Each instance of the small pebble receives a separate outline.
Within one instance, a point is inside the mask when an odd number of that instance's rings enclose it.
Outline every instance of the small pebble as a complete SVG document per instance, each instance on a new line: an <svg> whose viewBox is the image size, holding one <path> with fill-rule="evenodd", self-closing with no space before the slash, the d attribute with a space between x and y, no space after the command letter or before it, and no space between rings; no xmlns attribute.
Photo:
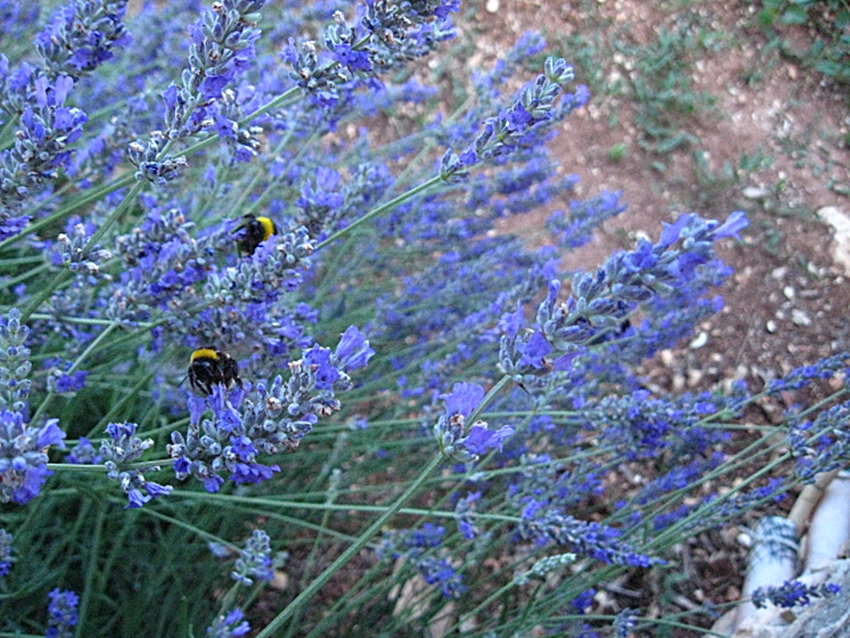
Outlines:
<svg viewBox="0 0 850 638"><path fill-rule="evenodd" d="M742 193L745 198L753 200L763 199L769 195L769 191L763 187L747 187L743 189Z"/></svg>
<svg viewBox="0 0 850 638"><path fill-rule="evenodd" d="M804 311L799 309L793 309L791 315L792 313L792 321L795 325L802 326L807 326L811 325L812 321L808 314Z"/></svg>
<svg viewBox="0 0 850 638"><path fill-rule="evenodd" d="M698 349L704 347L707 343L709 338L707 332L701 331L689 344L689 348L694 349Z"/></svg>
<svg viewBox="0 0 850 638"><path fill-rule="evenodd" d="M771 271L771 276L775 279L783 279L787 273L787 267L778 267Z"/></svg>

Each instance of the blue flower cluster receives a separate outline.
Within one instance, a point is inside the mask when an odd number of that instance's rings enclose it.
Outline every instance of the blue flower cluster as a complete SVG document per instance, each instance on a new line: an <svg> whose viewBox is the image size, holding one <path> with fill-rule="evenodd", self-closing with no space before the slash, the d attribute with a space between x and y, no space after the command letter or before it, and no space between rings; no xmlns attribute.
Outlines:
<svg viewBox="0 0 850 638"><path fill-rule="evenodd" d="M0 578L1 578L7 575L15 561L15 558L13 554L13 543L14 537L4 529L0 529Z"/></svg>
<svg viewBox="0 0 850 638"><path fill-rule="evenodd" d="M792 455L796 458L795 473L800 480L806 483L814 482L817 474L846 467L850 458L850 402L845 402L820 412L814 420L792 419L786 438Z"/></svg>
<svg viewBox="0 0 850 638"><path fill-rule="evenodd" d="M573 278L571 295L566 301L558 302L561 284L559 280L550 281L547 298L539 305L533 330L521 333L525 316L520 307L505 319L505 333L501 340L500 361L504 371L521 381L523 376L555 370L568 370L577 356L584 353L587 347L621 331L624 324L640 304L681 291L693 291L700 267L714 260L713 242L723 237L736 236L749 223L742 212L732 213L727 222L707 221L693 214L682 215L674 224L666 224L659 241L654 244L642 239L635 251L614 253L595 273L580 273ZM672 247L680 240L682 248Z"/></svg>
<svg viewBox="0 0 850 638"><path fill-rule="evenodd" d="M35 36L34 47L44 67L24 62L12 70L5 55L0 54L0 106L5 123L10 118L20 124L13 147L0 152L0 241L14 236L22 231L30 219L29 215L14 216L31 198L59 175L70 163L72 146L81 136L88 118L83 109L64 105L77 79L91 72L114 55L113 50L130 43L122 21L127 1L104 3L76 0L59 8L49 24Z"/></svg>
<svg viewBox="0 0 850 638"><path fill-rule="evenodd" d="M237 608L227 613L220 616L207 628L204 635L210 638L236 638L247 635L251 629L250 624L244 618L244 613L241 609Z"/></svg>
<svg viewBox="0 0 850 638"><path fill-rule="evenodd" d="M25 344L29 335L29 329L21 323L21 313L16 309L12 309L0 324L0 503L14 502L23 504L35 497L46 480L53 473L45 467L49 459L47 452L51 446L57 446L64 449L65 432L58 426L58 419L47 419L40 427L29 423L28 399L31 386L29 376L31 371L30 350Z"/></svg>
<svg viewBox="0 0 850 638"><path fill-rule="evenodd" d="M753 593L752 602L757 608L764 608L769 603L785 608L791 608L797 606L802 606L810 604L812 598L824 598L838 594L841 590L839 585L832 583L824 583L816 585L810 585L797 580L785 581L781 586L775 587L759 588Z"/></svg>
<svg viewBox="0 0 850 638"><path fill-rule="evenodd" d="M454 36L454 30L449 19L449 13L459 11L460 0L437 1L427 0L411 4L406 11L391 3L380 1L371 1L357 7L354 25L347 24L341 11L334 12L334 22L325 28L323 42L329 54L327 60L323 60L313 42L304 42L300 49L291 43L285 47L281 55L285 62L292 67L290 78L321 107L330 107L347 98L345 86L362 81L375 90L381 86L375 76L387 72L414 58L421 57L434 50L437 44Z"/></svg>
<svg viewBox="0 0 850 638"><path fill-rule="evenodd" d="M24 504L36 496L47 479L52 473L46 466L49 457L46 451L53 445L64 448L65 432L59 428L57 419L50 419L41 427L27 425L22 413L3 409L0 413L0 503L14 502Z"/></svg>
<svg viewBox="0 0 850 638"><path fill-rule="evenodd" d="M19 119L20 127L13 147L0 152L0 203L2 207L2 239L6 239L19 233L29 220L29 216L12 217L12 212L21 210L33 194L37 193L59 175L59 170L68 166L71 156L70 146L82 136L82 125L89 119L81 109L64 105L75 81L70 76L58 76L52 81L32 67L25 66L10 72L8 60L0 53L0 92L7 97L0 104L4 112Z"/></svg>
<svg viewBox="0 0 850 638"><path fill-rule="evenodd" d="M526 149L533 148L545 139L552 126L574 110L584 105L590 97L586 87L581 87L573 94L563 94L563 87L574 79L573 69L563 59L547 58L544 73L538 76L535 81L522 89L509 106L484 121L482 130L471 143L457 156L450 148L443 154L440 165L440 176L444 181L455 182L466 179L471 168L482 162L492 162L504 156L521 152Z"/></svg>
<svg viewBox="0 0 850 638"><path fill-rule="evenodd" d="M237 484L258 483L268 480L281 468L276 464L265 465L258 459L298 448L303 437L310 432L321 417L328 417L342 407L335 393L351 390L352 382L348 372L366 365L374 352L362 332L351 326L343 335L335 351L317 346L305 351L303 360L289 362L290 377L286 382L278 375L268 387L262 382L249 389L237 388L228 394L221 384L214 385L212 394L206 397L191 396L187 404L191 419L187 435L173 431L168 449L178 480L191 475L201 480L207 492L217 492L224 483L223 471ZM208 407L212 418L201 419Z"/></svg>
<svg viewBox="0 0 850 638"><path fill-rule="evenodd" d="M445 401L445 411L434 426L434 433L442 453L448 457L460 462L475 461L489 450L501 450L503 443L515 432L511 426L504 426L496 430L490 430L483 421L475 421L466 431L466 420L479 405L484 397L484 390L478 385L466 383L456 383L451 394L442 395Z"/></svg>
<svg viewBox="0 0 850 638"><path fill-rule="evenodd" d="M48 627L45 633L46 638L72 638L75 634L75 628L79 620L77 609L79 602L79 597L75 592L68 590L61 590L57 588L51 591L48 595L50 601L48 607Z"/></svg>
<svg viewBox="0 0 850 638"><path fill-rule="evenodd" d="M161 485L145 479L144 472L159 471L160 467L154 466L141 469L122 469L132 462L140 459L146 450L155 445L152 439L142 439L135 435L138 426L134 423L112 423L105 428L109 438L101 441L100 456L104 461L104 466L110 479L118 481L129 500L127 508L141 507L152 499L170 493L174 487Z"/></svg>
<svg viewBox="0 0 850 638"><path fill-rule="evenodd" d="M627 608L619 612L615 618L613 624L617 638L628 638L632 629L634 629L636 625L638 610Z"/></svg>
<svg viewBox="0 0 850 638"><path fill-rule="evenodd" d="M607 564L624 565L635 567L648 567L652 565L665 564L663 559L643 554L620 539L621 533L616 529L593 522L581 521L567 514L560 513L556 508L548 507L546 503L530 500L524 504L520 526L520 532L523 538L542 546L552 542L565 547L578 555L593 558Z"/></svg>
<svg viewBox="0 0 850 638"><path fill-rule="evenodd" d="M246 544L246 548L240 551L240 556L236 559L235 567L231 574L233 579L247 586L253 585L255 578L264 581L270 581L274 578L270 541L268 536L263 530L254 530Z"/></svg>
<svg viewBox="0 0 850 638"><path fill-rule="evenodd" d="M398 530L384 533L378 552L379 557L398 559L404 557L410 560L427 584L440 586L440 591L445 598L458 598L467 590L463 582L463 575L457 572L448 559L435 557L432 552L441 546L445 532L443 527L427 523L420 529Z"/></svg>
<svg viewBox="0 0 850 638"><path fill-rule="evenodd" d="M122 21L127 7L127 0L120 0L102 3L77 0L72 3L58 8L47 27L34 38L35 50L44 62L47 73L53 77L64 75L75 78L88 74L114 56L113 48L128 46L131 39Z"/></svg>
<svg viewBox="0 0 850 638"><path fill-rule="evenodd" d="M521 586L527 584L532 576L537 579L543 579L548 574L555 571L559 571L572 564L576 561L577 556L573 553L566 553L547 556L536 561L532 567L528 572L518 573L514 575L514 583ZM579 610L583 609L584 605Z"/></svg>

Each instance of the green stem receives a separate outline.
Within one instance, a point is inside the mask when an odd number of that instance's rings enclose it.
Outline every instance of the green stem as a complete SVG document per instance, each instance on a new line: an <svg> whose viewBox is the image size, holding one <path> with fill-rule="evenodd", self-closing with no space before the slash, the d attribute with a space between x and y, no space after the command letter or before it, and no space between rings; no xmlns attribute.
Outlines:
<svg viewBox="0 0 850 638"><path fill-rule="evenodd" d="M95 338L89 345L83 353L77 358L68 371L70 373L75 371L83 360L118 326L113 322ZM37 423L40 416L44 411L51 400L55 395L54 391L49 391L47 395L41 403L30 421L33 423Z"/></svg>
<svg viewBox="0 0 850 638"><path fill-rule="evenodd" d="M52 315L40 313L33 313L30 319L50 321L57 320L63 323L98 326L114 326L116 322L112 319L102 319L82 317L70 317L66 316L60 317L55 317ZM137 321L133 325L140 328L151 328L156 327L157 323L151 322Z"/></svg>
<svg viewBox="0 0 850 638"><path fill-rule="evenodd" d="M377 207L345 228L338 231L316 246L317 251L323 248L379 215L384 213L394 208L426 190L442 182L442 177L436 176L424 183L402 194L388 202Z"/></svg>
<svg viewBox="0 0 850 638"><path fill-rule="evenodd" d="M143 181L137 181L132 188L124 197L121 202L110 215L99 227L91 237L83 250L87 252L92 249L114 223L116 223L135 201L137 196L141 191L144 185Z"/></svg>
<svg viewBox="0 0 850 638"><path fill-rule="evenodd" d="M0 243L0 252L23 237L36 232L43 228L63 219L79 208L98 201L109 194L132 184L135 179L134 174L130 173L121 177L110 183L88 191L78 199L70 203L52 215L30 224L20 233L10 237ZM35 214L36 210L43 207L48 202L39 202L36 208L25 214Z"/></svg>
<svg viewBox="0 0 850 638"><path fill-rule="evenodd" d="M78 629L86 625L86 618L92 602L92 594L97 577L99 562L99 550L101 543L105 518L105 513L106 505L101 503L98 508L97 518L94 524L94 531L91 535L90 543L89 547L93 550L88 555L89 560L86 569L85 581L88 586L84 587L78 612Z"/></svg>
<svg viewBox="0 0 850 638"><path fill-rule="evenodd" d="M302 573L302 582L310 577L317 563L317 558L321 551L321 545L326 535L323 531L329 528L331 511L326 509L323 513L320 525L320 530L316 535L310 552L307 557ZM304 607L300 607L295 610L295 614L284 638L290 638L295 634L297 625L304 611ZM332 489L328 491L326 504L332 504L338 495L337 489Z"/></svg>
<svg viewBox="0 0 850 638"><path fill-rule="evenodd" d="M439 455L434 457L417 478L399 498L347 549L330 565L258 634L255 638L268 638L277 634L286 620L292 617L298 609L308 601L327 583L329 579L359 553L392 517L401 509L403 505L413 497L431 474L438 468L443 461L443 457Z"/></svg>
<svg viewBox="0 0 850 638"><path fill-rule="evenodd" d="M56 290L70 277L70 272L66 270L61 270L56 275L49 285L40 291L38 295L33 298L30 304L21 314L20 320L22 324L28 321L29 318L53 293Z"/></svg>
<svg viewBox="0 0 850 638"><path fill-rule="evenodd" d="M47 263L43 263L38 266L23 273L19 276L7 279L3 282L4 288L11 289L16 285L21 282L38 276L45 271L51 268ZM39 259L43 259L43 257L39 255Z"/></svg>

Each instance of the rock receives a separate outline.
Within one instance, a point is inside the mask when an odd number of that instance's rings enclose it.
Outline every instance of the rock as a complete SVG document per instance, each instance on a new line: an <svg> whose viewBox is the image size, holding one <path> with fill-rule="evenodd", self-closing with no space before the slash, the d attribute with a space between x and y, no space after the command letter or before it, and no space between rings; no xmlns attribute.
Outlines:
<svg viewBox="0 0 850 638"><path fill-rule="evenodd" d="M808 314L804 311L800 309L792 309L791 315L792 317L792 322L796 325L804 327L810 326L812 324L812 320Z"/></svg>
<svg viewBox="0 0 850 638"><path fill-rule="evenodd" d="M850 273L850 217L840 209L834 206L821 207L817 212L818 216L833 229L833 239L832 254L833 260L843 268L845 273Z"/></svg>
<svg viewBox="0 0 850 638"><path fill-rule="evenodd" d="M689 344L689 349L698 349L704 347L708 343L709 337L706 331L701 331Z"/></svg>
<svg viewBox="0 0 850 638"><path fill-rule="evenodd" d="M782 267L778 267L772 270L770 274L774 279L781 280L787 275L788 268L783 266Z"/></svg>
<svg viewBox="0 0 850 638"><path fill-rule="evenodd" d="M752 200L757 200L766 198L770 194L769 190L763 187L754 187L750 186L743 189L742 193L745 198Z"/></svg>

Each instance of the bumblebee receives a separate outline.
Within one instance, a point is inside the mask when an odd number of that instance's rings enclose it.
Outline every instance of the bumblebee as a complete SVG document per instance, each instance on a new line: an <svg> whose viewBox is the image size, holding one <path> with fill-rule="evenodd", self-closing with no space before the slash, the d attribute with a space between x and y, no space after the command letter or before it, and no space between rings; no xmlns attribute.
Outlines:
<svg viewBox="0 0 850 638"><path fill-rule="evenodd" d="M231 388L234 384L243 387L242 381L239 376L238 365L235 359L226 353L210 347L205 347L194 350L190 357L190 364L188 370L188 378L190 387L196 392L207 395L212 394L212 387L216 384L222 384L226 390Z"/></svg>
<svg viewBox="0 0 850 638"><path fill-rule="evenodd" d="M253 254L260 243L266 240L273 235L277 234L277 230L275 225L271 219L267 217L257 217L252 214L247 214L243 216L243 222L236 229L237 232L242 231L236 242L240 252L249 256Z"/></svg>

